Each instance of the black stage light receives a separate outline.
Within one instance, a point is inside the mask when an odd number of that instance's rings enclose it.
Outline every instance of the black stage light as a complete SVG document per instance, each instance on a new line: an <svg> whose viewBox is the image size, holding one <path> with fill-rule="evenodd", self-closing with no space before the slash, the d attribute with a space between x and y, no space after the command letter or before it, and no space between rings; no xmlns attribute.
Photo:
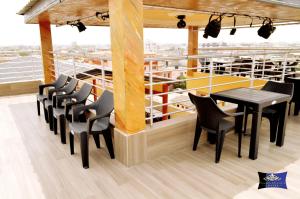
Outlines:
<svg viewBox="0 0 300 199"><path fill-rule="evenodd" d="M107 19L109 19L109 12L103 13L99 12L96 12L96 17L103 20L104 21Z"/></svg>
<svg viewBox="0 0 300 199"><path fill-rule="evenodd" d="M273 23L271 19L267 19L269 20L269 22L265 24L266 20L264 20L263 25L259 28L258 33L259 36L264 38L267 39L269 38L272 33L276 30L276 27L273 26Z"/></svg>
<svg viewBox="0 0 300 199"><path fill-rule="evenodd" d="M79 21L75 24L74 24L78 29L79 32L82 32L86 30L86 26L81 22Z"/></svg>
<svg viewBox="0 0 300 199"><path fill-rule="evenodd" d="M181 28L185 28L186 26L186 22L184 21L185 17L185 15L178 15L177 17L179 20L178 24L177 22L177 27L181 29Z"/></svg>
<svg viewBox="0 0 300 199"><path fill-rule="evenodd" d="M204 33L203 37L207 39L209 35L210 36L214 38L217 38L219 34L221 29L221 24L222 18L220 15L217 19L211 20L214 15L211 15L209 19L209 21L205 29L205 33Z"/></svg>
<svg viewBox="0 0 300 199"><path fill-rule="evenodd" d="M234 26L230 32L230 35L234 35L236 32L236 27L235 29L236 23L236 17L234 15Z"/></svg>

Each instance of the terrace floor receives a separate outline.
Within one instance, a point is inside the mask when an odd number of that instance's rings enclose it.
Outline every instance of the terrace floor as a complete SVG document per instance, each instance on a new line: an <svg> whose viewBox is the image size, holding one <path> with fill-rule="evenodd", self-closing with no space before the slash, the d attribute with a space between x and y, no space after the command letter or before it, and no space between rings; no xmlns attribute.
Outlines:
<svg viewBox="0 0 300 199"><path fill-rule="evenodd" d="M98 199L103 198L217 198L300 198L300 117L290 116L288 121L285 144L282 148L277 147L269 142L269 126L266 120L262 122L258 159L254 161L248 158L249 137L243 137L243 155L241 159L237 158L237 135L231 134L226 136L220 164L214 164L214 145L201 144L196 152L188 149L144 163L140 165L127 168L116 160L110 160L105 148L96 149L93 140L90 140L90 168L86 170L82 168L78 141L75 142L75 156L70 156L69 145L61 145L59 137L49 131L43 117L38 117L36 113L35 95L22 95L20 96L4 97L0 98L0 188L0 198L6 199L13 198L39 199L46 198ZM288 189L257 189L258 183L258 171L267 172L288 171L287 182Z"/></svg>

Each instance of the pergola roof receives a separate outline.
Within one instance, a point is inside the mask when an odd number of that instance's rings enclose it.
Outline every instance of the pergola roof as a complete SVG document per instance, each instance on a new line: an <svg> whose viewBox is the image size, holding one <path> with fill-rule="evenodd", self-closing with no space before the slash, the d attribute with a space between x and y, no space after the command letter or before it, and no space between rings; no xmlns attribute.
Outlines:
<svg viewBox="0 0 300 199"><path fill-rule="evenodd" d="M205 27L208 21L208 18L211 12L226 13L232 13L245 14L253 16L269 17L276 23L300 22L300 2L293 0L278 1L276 0L188 0L184 1L180 0L144 0L144 27L158 27L175 28L177 24L178 20L175 16L183 14L186 15L186 21L188 26L194 26ZM25 16L25 22L31 24L35 24L44 18L50 19L51 24L60 25L65 25L67 21L74 21L89 16L93 16L97 12L103 12L108 11L108 0L51 0L31 0L18 14ZM95 17L91 17L81 21L88 26L109 26L109 20L104 21L100 20ZM251 18L242 16L237 18L237 26L249 25L251 22ZM225 17L222 22L222 26L233 26L233 18ZM261 24L261 20L254 19L253 24Z"/></svg>

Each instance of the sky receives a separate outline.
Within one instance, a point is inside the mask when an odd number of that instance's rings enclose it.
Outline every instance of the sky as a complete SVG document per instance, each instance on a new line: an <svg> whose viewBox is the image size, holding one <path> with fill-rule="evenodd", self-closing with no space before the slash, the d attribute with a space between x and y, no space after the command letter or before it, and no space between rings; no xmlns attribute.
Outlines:
<svg viewBox="0 0 300 199"><path fill-rule="evenodd" d="M16 14L29 0L10 0L5 2L5 6L1 6L0 11L1 28L0 33L0 46L25 45L40 45L39 29L37 25L32 25L24 24L24 17ZM261 38L257 35L257 28L245 29L238 29L234 36L229 35L229 30L222 30L217 40L213 38L205 39L201 36L204 34L200 31L199 38L199 43L216 42L226 42L231 43L246 42L250 43L271 42L279 42L300 43L300 39L299 35L300 31L300 25L295 25L291 26L282 26L278 27L268 40ZM58 27L52 26L52 39L54 45L69 45L75 42L80 45L105 45L110 44L110 35L109 28L105 27L87 27L86 31L79 33L76 27L74 28L67 26ZM151 41L160 44L165 44L172 43L176 44L187 43L188 33L186 29L144 29L144 41Z"/></svg>

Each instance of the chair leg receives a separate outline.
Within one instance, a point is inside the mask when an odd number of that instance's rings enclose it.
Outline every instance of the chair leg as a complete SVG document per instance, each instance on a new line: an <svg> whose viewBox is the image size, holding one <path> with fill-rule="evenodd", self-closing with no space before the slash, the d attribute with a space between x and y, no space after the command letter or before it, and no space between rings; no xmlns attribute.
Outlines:
<svg viewBox="0 0 300 199"><path fill-rule="evenodd" d="M216 137L216 143L215 158L215 163L218 163L220 158L219 157L220 140L220 136L221 138L220 132L217 132Z"/></svg>
<svg viewBox="0 0 300 199"><path fill-rule="evenodd" d="M244 129L243 134L246 135L247 128L248 114L247 108L246 107L245 116L244 125Z"/></svg>
<svg viewBox="0 0 300 199"><path fill-rule="evenodd" d="M115 158L113 145L111 132L109 128L107 129L103 132L103 134L107 148L109 152L111 159L114 159Z"/></svg>
<svg viewBox="0 0 300 199"><path fill-rule="evenodd" d="M48 112L46 108L44 108L44 115L46 123L49 123Z"/></svg>
<svg viewBox="0 0 300 199"><path fill-rule="evenodd" d="M93 134L93 136L95 143L98 149L99 147L100 149L100 135L98 134Z"/></svg>
<svg viewBox="0 0 300 199"><path fill-rule="evenodd" d="M298 116L299 115L300 107L300 102L298 101L296 101L295 104L294 112L294 116Z"/></svg>
<svg viewBox="0 0 300 199"><path fill-rule="evenodd" d="M71 131L69 135L71 136L69 136L70 146L70 152L72 156L74 153L74 135L72 133Z"/></svg>
<svg viewBox="0 0 300 199"><path fill-rule="evenodd" d="M52 106L48 106L48 113L49 127L52 132L53 130L53 107Z"/></svg>
<svg viewBox="0 0 300 199"><path fill-rule="evenodd" d="M53 117L53 127L54 133L56 136L57 132L57 118Z"/></svg>
<svg viewBox="0 0 300 199"><path fill-rule="evenodd" d="M225 134L225 132L223 131L219 133L217 133L217 139L216 148L216 152L215 163L219 163L220 159L223 146Z"/></svg>
<svg viewBox="0 0 300 199"><path fill-rule="evenodd" d="M194 142L193 146L193 150L194 152L197 148L198 143L201 135L202 129L199 124L197 120L195 131Z"/></svg>
<svg viewBox="0 0 300 199"><path fill-rule="evenodd" d="M275 142L276 140L277 131L278 127L278 118L279 117L275 116L271 118L269 118L270 126L270 142Z"/></svg>
<svg viewBox="0 0 300 199"><path fill-rule="evenodd" d="M241 158L242 156L241 155L241 151L242 137L242 132L238 132L238 157Z"/></svg>
<svg viewBox="0 0 300 199"><path fill-rule="evenodd" d="M291 108L292 102L289 103L288 115L290 115Z"/></svg>
<svg viewBox="0 0 300 199"><path fill-rule="evenodd" d="M82 160L83 168L87 169L88 167L89 169L89 162L88 145L88 137L87 132L82 132L80 135L80 142L81 152Z"/></svg>
<svg viewBox="0 0 300 199"><path fill-rule="evenodd" d="M61 142L64 144L66 144L66 123L65 116L63 115L61 115L59 116L60 128Z"/></svg>
<svg viewBox="0 0 300 199"><path fill-rule="evenodd" d="M37 111L39 117L40 115L40 103L38 99L37 101Z"/></svg>

